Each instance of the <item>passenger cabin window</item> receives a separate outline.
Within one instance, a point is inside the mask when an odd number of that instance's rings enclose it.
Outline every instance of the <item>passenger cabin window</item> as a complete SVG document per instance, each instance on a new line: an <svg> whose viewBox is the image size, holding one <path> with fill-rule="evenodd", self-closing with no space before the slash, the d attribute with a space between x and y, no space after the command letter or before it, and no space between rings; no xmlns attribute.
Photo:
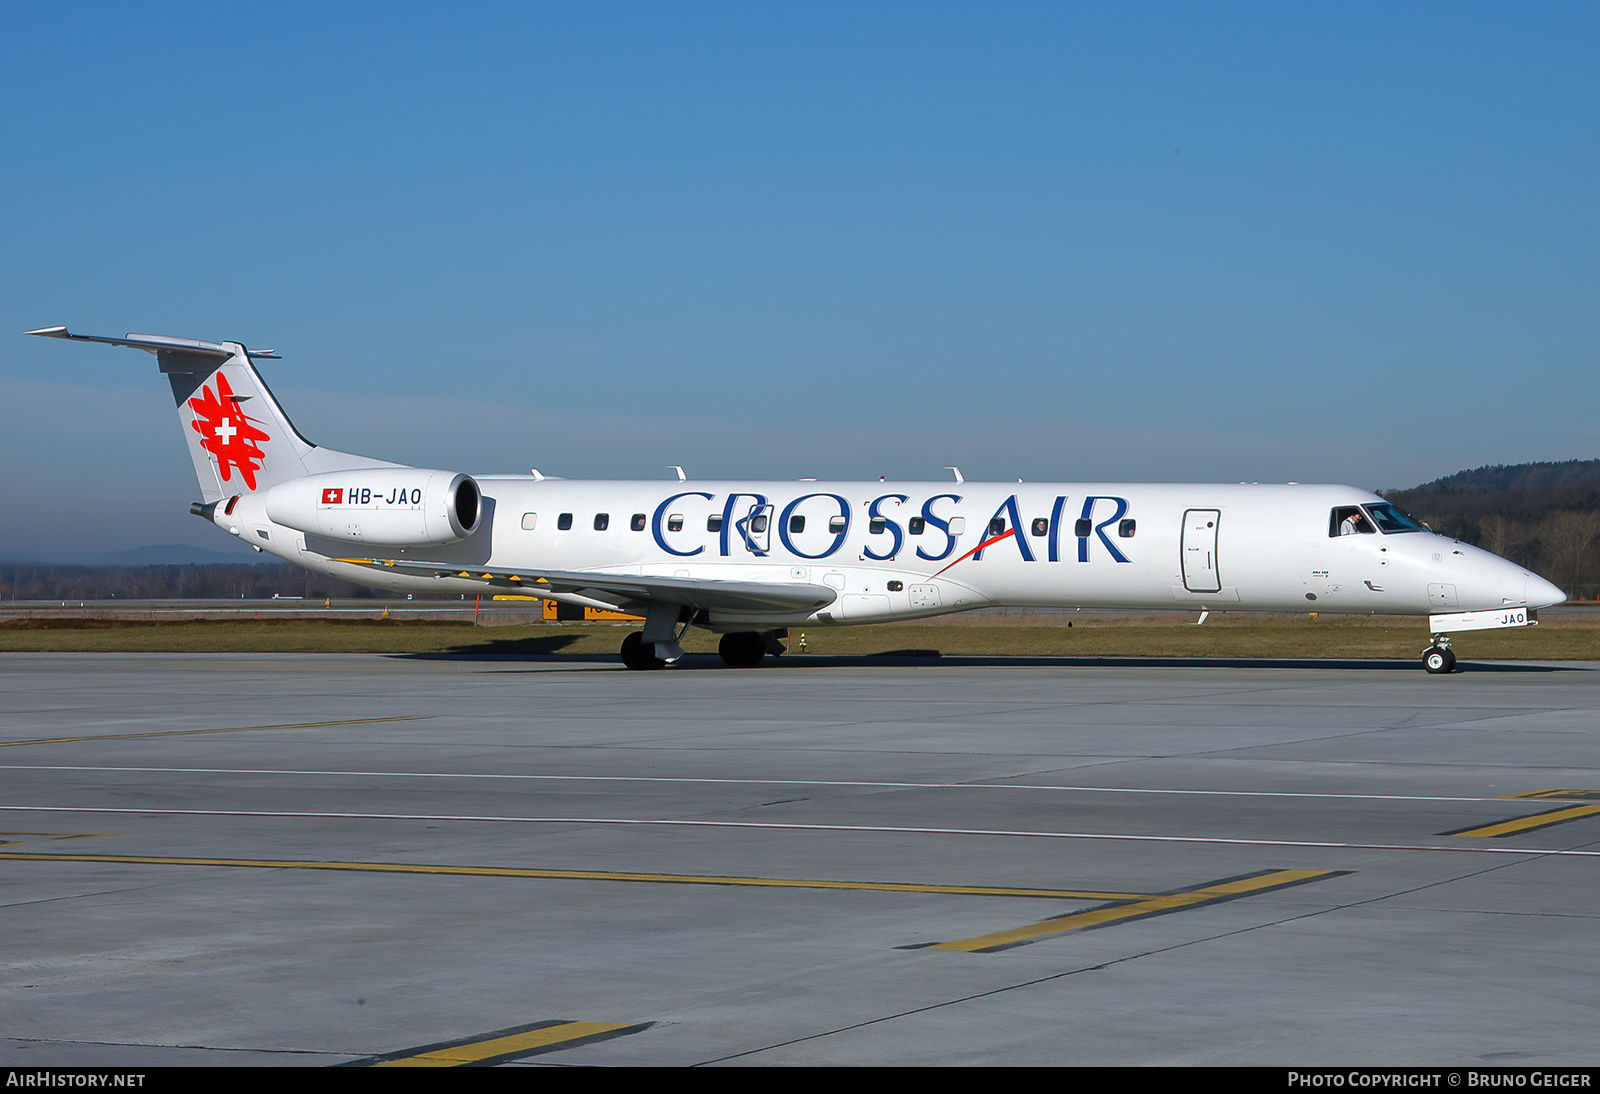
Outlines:
<svg viewBox="0 0 1600 1094"><path fill-rule="evenodd" d="M964 534L965 530L965 518L960 516L950 518L948 529L949 534L956 536L960 536Z"/></svg>
<svg viewBox="0 0 1600 1094"><path fill-rule="evenodd" d="M647 522L647 518L645 514L641 513L632 514L630 521L631 530L637 532L645 530Z"/></svg>
<svg viewBox="0 0 1600 1094"><path fill-rule="evenodd" d="M720 515L712 515L707 518L706 528L708 532L720 532L723 525L723 517Z"/></svg>
<svg viewBox="0 0 1600 1094"><path fill-rule="evenodd" d="M676 532L683 530L684 518L682 514L671 514L668 518L667 526L669 531Z"/></svg>
<svg viewBox="0 0 1600 1094"><path fill-rule="evenodd" d="M912 535L919 535L923 534L925 527L925 520L921 517L913 517L908 520L908 532Z"/></svg>
<svg viewBox="0 0 1600 1094"><path fill-rule="evenodd" d="M521 523L521 529L531 531L535 529L537 517L536 513L531 512L522 514Z"/></svg>
<svg viewBox="0 0 1600 1094"><path fill-rule="evenodd" d="M1039 517L1032 520L1030 529L1031 533L1034 537L1043 537L1048 533L1049 523L1047 518Z"/></svg>
<svg viewBox="0 0 1600 1094"><path fill-rule="evenodd" d="M987 533L987 538L992 538L1003 534L1006 529L1004 517L998 517L993 519L989 523Z"/></svg>
<svg viewBox="0 0 1600 1094"><path fill-rule="evenodd" d="M1119 522L1118 533L1119 537L1124 538L1133 538L1136 531L1136 519L1124 519Z"/></svg>
<svg viewBox="0 0 1600 1094"><path fill-rule="evenodd" d="M886 518L880 517L874 517L869 520L869 534L875 535L883 533L886 529L887 522Z"/></svg>
<svg viewBox="0 0 1600 1094"><path fill-rule="evenodd" d="M803 532L805 524L805 518L801 515L792 515L789 524L789 533L796 534Z"/></svg>
<svg viewBox="0 0 1600 1094"><path fill-rule="evenodd" d="M830 533L836 533L843 532L846 527L846 517L842 516L834 516L829 519L829 529Z"/></svg>
<svg viewBox="0 0 1600 1094"><path fill-rule="evenodd" d="M606 531L609 525L609 514L605 513L598 513L594 518L593 526L595 531Z"/></svg>
<svg viewBox="0 0 1600 1094"><path fill-rule="evenodd" d="M561 513L558 517L558 529L563 531L571 529L573 521L573 514L569 512L565 513Z"/></svg>
<svg viewBox="0 0 1600 1094"><path fill-rule="evenodd" d="M1074 534L1077 538L1088 538L1092 533L1092 520L1088 518L1081 518L1075 521Z"/></svg>

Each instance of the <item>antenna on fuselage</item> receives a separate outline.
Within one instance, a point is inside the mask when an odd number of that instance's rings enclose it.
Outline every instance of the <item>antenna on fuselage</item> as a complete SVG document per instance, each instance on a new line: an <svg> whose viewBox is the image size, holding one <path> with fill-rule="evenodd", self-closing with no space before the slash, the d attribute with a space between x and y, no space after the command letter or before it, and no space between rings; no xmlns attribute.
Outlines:
<svg viewBox="0 0 1600 1094"><path fill-rule="evenodd" d="M965 481L959 467L953 466L947 466L944 468L953 472L956 483L961 484Z"/></svg>
<svg viewBox="0 0 1600 1094"><path fill-rule="evenodd" d="M668 467L676 472L678 481L682 482L686 481L687 476L682 466L678 465L668 465Z"/></svg>

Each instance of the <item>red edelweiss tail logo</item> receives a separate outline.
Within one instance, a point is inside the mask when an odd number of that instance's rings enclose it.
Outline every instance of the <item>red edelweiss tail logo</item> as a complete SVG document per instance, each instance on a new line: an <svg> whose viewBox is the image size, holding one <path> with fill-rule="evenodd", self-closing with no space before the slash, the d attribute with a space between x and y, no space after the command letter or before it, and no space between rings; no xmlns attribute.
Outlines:
<svg viewBox="0 0 1600 1094"><path fill-rule="evenodd" d="M256 488L256 472L262 468L264 453L257 443L270 440L269 435L259 428L240 408L240 400L233 393L224 374L218 373L216 377L216 393L208 386L202 386L202 398L190 398L187 403L196 416L191 425L202 437L201 445L217 462L222 480L229 481L235 468L250 491Z"/></svg>

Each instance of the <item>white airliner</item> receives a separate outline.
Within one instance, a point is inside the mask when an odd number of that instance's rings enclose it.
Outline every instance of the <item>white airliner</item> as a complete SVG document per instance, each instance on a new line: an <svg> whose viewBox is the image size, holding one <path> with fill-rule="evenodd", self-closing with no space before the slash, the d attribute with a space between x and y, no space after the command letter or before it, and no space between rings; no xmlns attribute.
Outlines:
<svg viewBox="0 0 1600 1094"><path fill-rule="evenodd" d="M680 640L691 625L722 634L720 656L730 666L752 666L783 650L788 628L903 620L992 606L1427 615L1434 639L1422 658L1430 674L1454 669L1449 637L1454 631L1532 625L1538 609L1565 601L1558 587L1507 560L1424 529L1374 493L1337 485L1021 483L950 483L685 481L565 481L534 474L478 476L401 465L315 446L297 433L251 361L278 355L234 344L131 333L123 338L77 335L53 326L29 334L139 348L153 353L171 385L203 497L191 510L257 549L320 572L399 592L516 594L643 615L646 624L623 641L620 658L631 669L658 668L682 655Z"/></svg>

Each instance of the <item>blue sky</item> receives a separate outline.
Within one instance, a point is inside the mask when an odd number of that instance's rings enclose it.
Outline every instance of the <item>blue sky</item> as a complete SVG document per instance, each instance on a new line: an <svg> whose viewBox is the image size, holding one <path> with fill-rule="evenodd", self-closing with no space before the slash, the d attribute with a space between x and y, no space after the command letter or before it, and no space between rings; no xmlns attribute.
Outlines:
<svg viewBox="0 0 1600 1094"><path fill-rule="evenodd" d="M666 478L679 462L695 477L933 478L959 463L969 479L1333 481L1404 487L1470 466L1600 456L1600 6L1592 3L1120 3L84 4L12 6L0 50L6 231L0 285L0 553L85 552L176 542L223 548L227 538L186 514L194 485L164 383L145 353L19 337L54 322L88 333L154 332L277 347L266 375L303 433L317 442L419 465L588 477Z"/></svg>

